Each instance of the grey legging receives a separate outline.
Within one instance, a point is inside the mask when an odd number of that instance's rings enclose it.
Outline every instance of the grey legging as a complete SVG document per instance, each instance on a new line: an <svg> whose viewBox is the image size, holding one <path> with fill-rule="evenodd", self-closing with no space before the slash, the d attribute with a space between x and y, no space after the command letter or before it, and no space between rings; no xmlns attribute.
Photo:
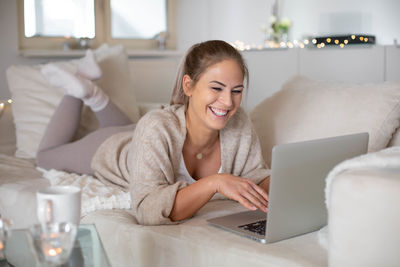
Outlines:
<svg viewBox="0 0 400 267"><path fill-rule="evenodd" d="M95 113L99 123L99 129L76 141L72 141L79 127L83 102L79 99L65 94L49 123L39 146L36 161L38 166L47 169L54 169L81 174L93 174L91 167L91 161L97 149L107 138L116 133L124 131L133 131L135 126L124 113L122 113L110 100L105 108L100 111Z"/></svg>

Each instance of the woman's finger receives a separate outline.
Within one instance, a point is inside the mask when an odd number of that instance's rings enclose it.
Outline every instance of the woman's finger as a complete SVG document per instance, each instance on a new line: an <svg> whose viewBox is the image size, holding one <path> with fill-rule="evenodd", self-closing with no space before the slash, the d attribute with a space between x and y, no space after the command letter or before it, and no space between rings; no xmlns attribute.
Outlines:
<svg viewBox="0 0 400 267"><path fill-rule="evenodd" d="M245 198L255 206L259 209L264 211L266 212L267 207L267 203L255 190L251 189L251 191L247 191L247 190L241 192L241 195Z"/></svg>
<svg viewBox="0 0 400 267"><path fill-rule="evenodd" d="M239 196L238 199L236 199L241 205L250 210L254 211L258 208L254 205L249 201L245 198L241 196Z"/></svg>
<svg viewBox="0 0 400 267"><path fill-rule="evenodd" d="M261 195L255 190L252 188L246 192L250 195L248 196L251 197L255 198L255 202L256 201L265 207L267 207L268 203L268 201Z"/></svg>
<svg viewBox="0 0 400 267"><path fill-rule="evenodd" d="M250 181L250 185L255 189L253 190L256 190L267 202L269 199L267 192L262 188L256 184L254 182Z"/></svg>
<svg viewBox="0 0 400 267"><path fill-rule="evenodd" d="M249 187L248 190L251 194L255 196L263 205L267 206L268 203L268 196L264 190L251 181L246 181L248 185L247 186ZM266 196L267 198L265 198Z"/></svg>

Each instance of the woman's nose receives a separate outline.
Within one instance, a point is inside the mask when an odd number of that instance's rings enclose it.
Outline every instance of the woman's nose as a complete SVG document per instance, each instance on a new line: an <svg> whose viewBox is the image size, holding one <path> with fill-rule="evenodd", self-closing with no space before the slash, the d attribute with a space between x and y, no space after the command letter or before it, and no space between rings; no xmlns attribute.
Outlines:
<svg viewBox="0 0 400 267"><path fill-rule="evenodd" d="M224 104L225 107L230 108L232 105L232 96L230 91L228 90L224 90L221 94L219 98L219 101Z"/></svg>

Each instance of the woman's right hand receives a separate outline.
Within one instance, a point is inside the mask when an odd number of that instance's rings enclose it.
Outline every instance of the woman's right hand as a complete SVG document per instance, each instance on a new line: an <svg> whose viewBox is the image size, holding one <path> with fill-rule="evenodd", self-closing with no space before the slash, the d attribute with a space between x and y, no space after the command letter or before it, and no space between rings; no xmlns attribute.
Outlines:
<svg viewBox="0 0 400 267"><path fill-rule="evenodd" d="M242 205L247 208L251 210L256 210L257 208L267 213L268 199L268 195L266 191L252 181L252 180L228 174L218 174L216 178L216 192L222 194L231 199L238 201Z"/></svg>

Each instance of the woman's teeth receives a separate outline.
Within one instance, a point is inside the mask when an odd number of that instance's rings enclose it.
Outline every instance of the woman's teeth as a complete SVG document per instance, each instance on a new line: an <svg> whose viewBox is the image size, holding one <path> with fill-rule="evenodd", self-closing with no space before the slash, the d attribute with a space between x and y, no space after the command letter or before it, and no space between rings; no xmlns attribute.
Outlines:
<svg viewBox="0 0 400 267"><path fill-rule="evenodd" d="M215 115L220 116L225 116L228 112L227 110L219 109L211 107L210 108L211 110Z"/></svg>

